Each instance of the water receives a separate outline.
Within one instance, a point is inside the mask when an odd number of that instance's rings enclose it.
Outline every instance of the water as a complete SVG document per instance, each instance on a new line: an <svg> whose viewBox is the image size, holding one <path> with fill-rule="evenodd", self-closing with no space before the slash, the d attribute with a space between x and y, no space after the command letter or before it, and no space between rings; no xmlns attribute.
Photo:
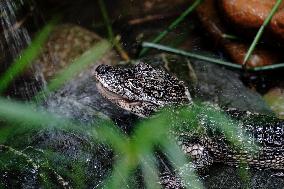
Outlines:
<svg viewBox="0 0 284 189"><path fill-rule="evenodd" d="M31 13L33 1L27 0L0 0L0 22L1 26L0 35L0 49L2 53L0 56L0 60L2 65L1 72L3 72L9 67L10 67L14 60L19 57L23 49L25 49L31 42L31 38L27 28L26 27L27 23L31 16L35 16L32 11ZM9 96L17 97L23 99L29 99L31 95L37 90L36 87L37 87L34 83L30 78L22 78L15 80L7 92Z"/></svg>
<svg viewBox="0 0 284 189"><path fill-rule="evenodd" d="M1 0L0 9L0 16L1 14L0 20L2 28L1 33L1 38L4 38L4 40L1 40L0 44L3 50L7 45L8 51L8 52L12 57L13 58L17 57L23 48L25 47L30 43L31 39L27 30L23 25L23 23L26 19L26 17L24 17L20 19L18 19L16 15L18 9L19 10L24 4L25 3L21 0L16 1L10 0Z"/></svg>

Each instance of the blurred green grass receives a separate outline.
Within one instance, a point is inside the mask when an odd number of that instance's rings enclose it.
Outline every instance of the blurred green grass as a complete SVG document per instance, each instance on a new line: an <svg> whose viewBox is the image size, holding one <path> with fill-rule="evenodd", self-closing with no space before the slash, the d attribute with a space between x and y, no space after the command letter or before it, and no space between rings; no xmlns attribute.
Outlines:
<svg viewBox="0 0 284 189"><path fill-rule="evenodd" d="M146 185L149 188L159 188L158 181L158 170L156 166L157 159L155 157L156 146L160 146L167 156L173 166L177 171L186 164L190 164L189 160L177 145L170 135L170 130L178 132L201 132L195 124L198 123L198 115L207 115L208 122L213 120L214 124L208 125L217 129L225 130L225 134L228 133L228 139L231 139L234 144L238 146L238 142L240 138L235 139L237 135L235 132L233 123L227 116L213 109L200 105L196 105L189 107L185 106L175 110L171 108L163 110L158 114L146 120L139 122L136 126L133 135L128 136L123 133L109 120L102 120L99 125L87 128L82 125L44 111L44 110L39 111L36 107L4 99L0 99L0 107L9 107L7 113L4 108L0 109L0 119L5 120L10 123L14 123L18 127L29 128L40 129L55 125L57 129L70 130L88 134L96 142L108 144L113 148L114 152L118 155L111 175L106 181L105 188L111 188L126 187L128 183L128 179L134 170L141 166L143 172L146 179ZM190 188L204 188L193 170L189 169L179 175L184 179L184 183L188 183ZM5 128L0 127L0 138L3 144L8 139L9 133L5 133ZM82 178L82 170L76 174L69 178L74 180ZM60 169L60 167L52 168L53 169ZM229 126L226 130L222 128ZM14 129L8 132L13 133ZM242 139L244 144L246 139ZM3 163L2 155L0 159ZM82 186L82 182L77 184ZM6 135L5 139L2 134ZM123 180L126 182L121 182Z"/></svg>

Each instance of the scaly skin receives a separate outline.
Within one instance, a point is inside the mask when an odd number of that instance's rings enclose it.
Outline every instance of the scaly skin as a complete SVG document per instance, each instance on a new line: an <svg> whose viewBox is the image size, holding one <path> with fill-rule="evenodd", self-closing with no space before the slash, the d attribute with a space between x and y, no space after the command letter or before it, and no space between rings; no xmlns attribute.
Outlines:
<svg viewBox="0 0 284 189"><path fill-rule="evenodd" d="M237 124L236 132L234 137L238 140L239 144L237 148L225 137L225 133L220 129L213 128L214 124L209 124L203 120L205 117L214 121L214 117L210 118L211 117L200 111L197 118L199 130L203 130L203 132L197 135L185 130L174 134L178 137L178 142L182 149L192 160L195 167L201 169L210 165L214 162L222 162L231 165L236 165L240 163L246 163L251 166L259 168L279 169L284 170L284 125L282 120L264 115L254 114L250 112L241 112L232 109L226 111L227 115L230 115ZM145 63L140 63L131 68L125 68L100 65L97 69L95 75L99 90L103 96L119 106L141 117L147 117L154 112L167 105L189 104L192 108L194 106L187 88L182 82L162 69L156 69ZM174 186L178 189L182 184L168 175L162 178L162 184L167 188ZM246 148L246 144L257 147L256 151L252 152L251 148ZM212 106L208 105L208 109L216 111L222 111ZM231 121L228 126L234 126L234 122Z"/></svg>

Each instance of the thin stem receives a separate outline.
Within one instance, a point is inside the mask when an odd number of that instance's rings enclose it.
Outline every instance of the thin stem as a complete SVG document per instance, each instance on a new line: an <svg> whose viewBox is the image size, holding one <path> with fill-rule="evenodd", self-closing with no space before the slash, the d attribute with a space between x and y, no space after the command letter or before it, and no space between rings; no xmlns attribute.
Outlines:
<svg viewBox="0 0 284 189"><path fill-rule="evenodd" d="M130 60L128 55L124 50L119 42L119 39L116 37L114 35L111 24L109 20L109 19L106 7L104 1L105 0L98 0L98 1L101 11L105 24L106 25L109 39L116 49L120 55L125 61L129 61Z"/></svg>
<svg viewBox="0 0 284 189"><path fill-rule="evenodd" d="M241 65L226 61L210 57L205 56L198 54L185 51L178 49L173 48L168 46L165 46L160 44L156 44L149 42L143 42L142 45L144 47L156 49L161 50L166 52L180 55L197 59L202 60L213 63L221 65L232 68L239 69L243 69L243 67ZM260 71L274 70L275 69L284 68L284 63L276 63L272 65L262 66L251 68L246 69L249 71L257 72Z"/></svg>
<svg viewBox="0 0 284 189"><path fill-rule="evenodd" d="M269 23L274 15L278 9L280 5L282 2L282 0L277 0L277 1L269 14L265 20L262 25L259 29L252 43L247 52L243 62L244 67L246 67L246 64L248 60L253 52L258 42L262 35L265 28Z"/></svg>
<svg viewBox="0 0 284 189"><path fill-rule="evenodd" d="M155 38L150 42L154 43L157 43L161 41L167 34L178 26L187 16L188 15L204 0L195 0L195 2L191 5L175 20L170 24L168 28L161 33ZM143 48L140 53L139 56L140 57L144 55L148 52L149 49L147 48Z"/></svg>
<svg viewBox="0 0 284 189"><path fill-rule="evenodd" d="M230 34L224 34L226 33L222 34L222 38L227 39L235 40L239 40L240 38L234 35Z"/></svg>
<svg viewBox="0 0 284 189"><path fill-rule="evenodd" d="M176 54L188 57L195 58L197 59L206 61L221 65L230 67L240 69L242 69L242 66L240 65L229 62L214 58L201 55L194 53L189 52L177 49L162 45L158 44L156 44L148 42L143 42L142 45L144 47L157 49L162 50L167 52Z"/></svg>
<svg viewBox="0 0 284 189"><path fill-rule="evenodd" d="M256 67L248 69L250 71L261 71L272 70L280 68L284 68L284 63L276 63L276 64L264 66Z"/></svg>
<svg viewBox="0 0 284 189"><path fill-rule="evenodd" d="M105 8L104 0L98 0L98 1L101 11L105 24L105 25L107 29L109 39L112 41L114 40L114 35L112 30L111 23L110 23L106 7Z"/></svg>

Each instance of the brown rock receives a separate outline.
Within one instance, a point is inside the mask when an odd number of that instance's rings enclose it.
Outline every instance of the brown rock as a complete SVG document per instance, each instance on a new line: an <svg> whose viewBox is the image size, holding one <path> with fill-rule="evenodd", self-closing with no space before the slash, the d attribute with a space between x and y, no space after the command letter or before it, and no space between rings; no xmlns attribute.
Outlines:
<svg viewBox="0 0 284 189"><path fill-rule="evenodd" d="M83 54L86 51L92 47L98 42L103 39L94 33L79 26L67 24L57 26L49 37L42 50L40 57L34 62L34 66L36 69L36 71L41 73L47 81L54 77L59 71L65 68L73 62L77 58ZM109 57L108 63L111 64L119 61L119 58L112 50L105 55Z"/></svg>
<svg viewBox="0 0 284 189"><path fill-rule="evenodd" d="M284 88L280 88L276 87L271 89L264 95L264 99L268 105L276 114L280 119L284 119Z"/></svg>
<svg viewBox="0 0 284 189"><path fill-rule="evenodd" d="M270 23L271 30L279 37L282 39L284 39L284 9L279 10L276 14L275 14Z"/></svg>
<svg viewBox="0 0 284 189"><path fill-rule="evenodd" d="M226 18L230 19L234 24L243 25L247 27L257 28L257 27L261 26L265 19L268 15L274 4L275 4L276 0L248 0L250 1L244 0L221 0L220 3L226 16Z"/></svg>
<svg viewBox="0 0 284 189"><path fill-rule="evenodd" d="M217 8L215 4L215 1L211 0L204 0L202 4L197 8L197 12L198 16L204 27L214 39L220 44L235 63L242 64L249 46L245 43L237 41L230 40L226 38L224 38L224 34L228 33L226 28L220 19L218 15ZM271 64L275 63L278 59L277 55L270 51L262 49L256 49L248 61L246 66L251 67L262 66ZM242 16L246 13L244 12L237 16ZM240 13L235 13L238 14Z"/></svg>
<svg viewBox="0 0 284 189"><path fill-rule="evenodd" d="M275 63L277 60L277 55L276 55L272 52L262 49L256 49L251 56L248 62L247 63L247 67L255 67L269 65ZM246 44L238 42L227 42L223 45L226 51L229 55L235 62L239 64L243 64L244 57L245 57L248 50L248 46Z"/></svg>
<svg viewBox="0 0 284 189"><path fill-rule="evenodd" d="M242 27L240 28L254 29L258 29L263 23L266 18L269 14L277 0L248 0L250 1L244 0L219 0L220 4L222 8L224 14L227 19L235 25ZM280 6L277 12L274 16L270 23L267 27L270 32L280 38L284 39L284 1Z"/></svg>

